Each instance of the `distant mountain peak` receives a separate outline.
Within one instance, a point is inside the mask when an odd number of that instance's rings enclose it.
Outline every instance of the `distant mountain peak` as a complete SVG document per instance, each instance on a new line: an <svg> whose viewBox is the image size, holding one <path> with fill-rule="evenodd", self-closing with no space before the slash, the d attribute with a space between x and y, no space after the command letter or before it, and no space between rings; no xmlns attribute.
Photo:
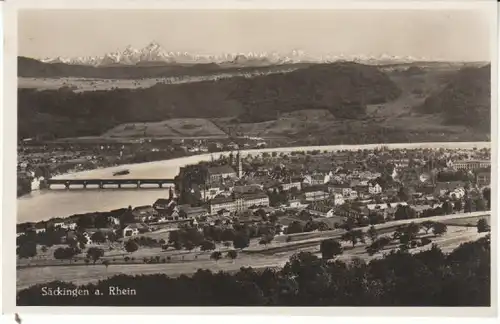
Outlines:
<svg viewBox="0 0 500 324"><path fill-rule="evenodd" d="M310 55L299 49L293 49L287 54L272 52L225 53L218 55L214 55L192 54L187 52L173 51L166 51L159 42L153 40L144 47L139 49L135 48L131 45L126 46L123 50L119 50L98 56L67 58L60 57L41 59L46 63L58 63L92 65L105 65L114 64L133 65L144 62L159 62L184 64L211 63L221 64L222 63L244 65L265 65L308 62L311 63L325 63L339 61L351 61L370 64L407 63L419 60L412 57L404 57L385 54L374 56L363 55L347 56L343 54L335 55L324 55L318 56Z"/></svg>

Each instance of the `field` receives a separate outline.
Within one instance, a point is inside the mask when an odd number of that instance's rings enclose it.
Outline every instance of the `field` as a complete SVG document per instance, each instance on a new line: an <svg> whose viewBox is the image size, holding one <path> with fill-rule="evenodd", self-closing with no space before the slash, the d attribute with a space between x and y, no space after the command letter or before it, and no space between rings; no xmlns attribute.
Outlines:
<svg viewBox="0 0 500 324"><path fill-rule="evenodd" d="M47 263L55 264L50 258L55 246L45 253L41 252L37 258L31 261L32 265L36 263L38 266L23 267L17 269L17 288L22 289L38 283L42 283L54 280L69 281L80 284L94 281L118 274L141 274L164 273L170 276L193 273L200 269L235 271L244 266L258 268L283 266L292 255L300 251L308 251L319 255L319 242L326 238L339 238L343 230L332 231L294 234L292 242L286 242L286 236L279 236L271 243L265 246L259 245L257 239L253 239L249 247L239 252L237 259L233 260L227 259L224 253L230 249L219 244L216 248L223 253L223 259L216 261L210 260L210 251L203 252L196 249L190 252L171 250L163 251L159 248L141 248L137 251L129 254L119 245L115 245L113 250L109 251L109 245L101 246L106 251L103 259L109 260L111 264L106 268L103 264L86 265L82 262L83 256L77 257L77 262L69 266L68 261L57 261L57 266L43 266ZM478 239L487 233L477 233L476 227L455 226L450 223L446 234L436 238L432 234L426 235L422 230L419 237L428 237L445 252L449 252L462 243ZM368 261L374 258L379 258L393 248L397 248L397 244L393 244L386 249L372 256L368 255L365 250L366 244L358 244L353 248L350 243L342 242L344 249L344 254L339 257L340 260L349 260L353 258L360 258ZM463 219L476 222L480 218L488 218L483 215L479 216L475 215L452 215L428 218L432 220L438 220L446 223ZM377 225L378 230L380 235L391 235L397 226L414 221L420 222L427 219L399 221ZM170 258L168 262L153 264L143 264L142 259L157 256L163 259ZM148 234L156 239L168 239L168 232ZM414 252L431 248L429 245L410 250ZM18 266L26 266L27 261L19 260ZM135 259L127 262L123 261L125 256Z"/></svg>
<svg viewBox="0 0 500 324"><path fill-rule="evenodd" d="M157 84L175 84L195 82L217 80L239 76L250 77L275 73L288 72L297 69L296 67L285 67L281 68L277 67L268 71L251 70L244 72L213 72L212 75L194 76L183 76L161 77L151 77L130 79L92 78L63 77L59 78L44 78L22 77L18 77L18 88L22 88L44 90L53 90L65 87L69 87L75 92L102 91L106 91L120 89L143 89L151 87Z"/></svg>
<svg viewBox="0 0 500 324"><path fill-rule="evenodd" d="M122 124L110 130L101 136L104 138L126 138L137 137L174 138L203 137L222 138L226 138L227 136L224 132L213 123L207 119L195 118L188 118L170 119L159 122L145 123L132 123Z"/></svg>

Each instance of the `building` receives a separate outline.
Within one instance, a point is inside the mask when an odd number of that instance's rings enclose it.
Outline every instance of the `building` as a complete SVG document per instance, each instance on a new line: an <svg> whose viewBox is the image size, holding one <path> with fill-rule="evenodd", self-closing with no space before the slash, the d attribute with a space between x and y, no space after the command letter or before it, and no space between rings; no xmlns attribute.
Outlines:
<svg viewBox="0 0 500 324"><path fill-rule="evenodd" d="M292 189L293 188L295 188L300 191L301 189L301 182L302 182L301 180L299 181L292 182L292 181L284 183L281 184L281 190L286 191L288 191Z"/></svg>
<svg viewBox="0 0 500 324"><path fill-rule="evenodd" d="M221 210L226 210L232 213L236 212L240 212L248 209L254 207L269 207L269 197L263 192L258 193L252 193L242 194L238 195L234 194L229 197L216 197L210 201L210 214L215 215Z"/></svg>
<svg viewBox="0 0 500 324"><path fill-rule="evenodd" d="M490 168L491 166L491 161L487 160L464 160L462 161L457 161L451 162L452 167L458 170L473 170L485 168Z"/></svg>
<svg viewBox="0 0 500 324"><path fill-rule="evenodd" d="M135 224L131 224L129 225L123 229L123 236L124 238L129 237L137 236L139 233L139 229L137 225Z"/></svg>
<svg viewBox="0 0 500 324"><path fill-rule="evenodd" d="M229 178L233 178L237 177L237 175L235 171L231 166L227 165L221 165L223 166L212 167L208 168L207 172L208 174L208 182L213 183L218 182L222 182L224 179Z"/></svg>
<svg viewBox="0 0 500 324"><path fill-rule="evenodd" d="M396 211L399 206L407 206L409 205L405 202L397 202L393 203L370 204L366 205L364 210L363 211L365 215L369 215L373 213L380 212L384 215L384 218L389 219L395 218L394 217L394 215Z"/></svg>
<svg viewBox="0 0 500 324"><path fill-rule="evenodd" d="M368 186L368 190L369 194L373 195L377 195L382 193L382 188L378 183L372 184L371 182Z"/></svg>
<svg viewBox="0 0 500 324"><path fill-rule="evenodd" d="M489 186L491 183L491 172L478 172L476 176L476 184L481 187L485 186Z"/></svg>
<svg viewBox="0 0 500 324"><path fill-rule="evenodd" d="M447 195L451 192L453 192L458 189L464 189L465 185L465 183L461 181L454 181L450 182L437 182L434 190L434 194L438 196L443 196Z"/></svg>
<svg viewBox="0 0 500 324"><path fill-rule="evenodd" d="M171 209L172 204L174 204L174 201L170 199L166 199L160 198L161 199L157 199L153 205L153 208L159 213L165 213L170 207Z"/></svg>
<svg viewBox="0 0 500 324"><path fill-rule="evenodd" d="M132 211L132 216L133 214L135 220L138 221L143 222L152 218L158 217L159 213L156 209L151 206L147 205L143 205L145 206L141 206L135 207Z"/></svg>
<svg viewBox="0 0 500 324"><path fill-rule="evenodd" d="M324 186L310 186L312 187L307 187L303 189L304 196L306 201L309 202L323 200L327 199L330 196L327 190Z"/></svg>
<svg viewBox="0 0 500 324"><path fill-rule="evenodd" d="M328 187L328 191L331 193L338 193L344 196L345 197L349 197L352 189L349 184L343 183L339 183L341 184L329 184Z"/></svg>
<svg viewBox="0 0 500 324"><path fill-rule="evenodd" d="M338 193L334 193L332 197L333 202L334 206L338 206L344 204L345 202L344 196L343 195Z"/></svg>

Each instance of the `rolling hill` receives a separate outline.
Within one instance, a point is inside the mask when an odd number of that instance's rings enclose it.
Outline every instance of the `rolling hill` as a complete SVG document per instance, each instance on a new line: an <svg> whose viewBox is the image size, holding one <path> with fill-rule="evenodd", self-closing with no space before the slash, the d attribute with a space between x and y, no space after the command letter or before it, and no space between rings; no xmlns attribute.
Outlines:
<svg viewBox="0 0 500 324"><path fill-rule="evenodd" d="M427 98L422 105L416 107L417 111L426 114L438 114L442 116L445 124L454 125L462 125L471 127L488 133L490 132L491 110L491 65L489 64L480 68L471 67L463 68L454 75L443 90Z"/></svg>
<svg viewBox="0 0 500 324"><path fill-rule="evenodd" d="M245 72L263 72L281 70L292 67L306 66L308 64L286 64L280 65L259 67L251 66L247 67L227 65L220 65L215 63L195 64L172 64L161 62L141 62L135 65L119 65L95 66L58 63L45 63L35 59L24 57L18 57L18 77L33 78L66 78L70 77L81 78L110 79L130 79L153 78L184 76L199 76L210 75L218 73Z"/></svg>
<svg viewBox="0 0 500 324"><path fill-rule="evenodd" d="M395 99L402 93L397 85L375 67L353 63L333 63L307 66L288 73L264 75L252 78L236 77L227 79L179 84L158 84L146 89L124 89L76 93L66 88L42 91L23 89L18 89L18 133L21 138L43 135L52 138L99 135L120 124L130 122L151 122L174 118L201 118L234 117L239 123L264 121L275 119L279 113L308 109L327 109L337 118L359 118L365 116L365 108L367 104L380 103ZM29 63L40 67L36 61Z"/></svg>

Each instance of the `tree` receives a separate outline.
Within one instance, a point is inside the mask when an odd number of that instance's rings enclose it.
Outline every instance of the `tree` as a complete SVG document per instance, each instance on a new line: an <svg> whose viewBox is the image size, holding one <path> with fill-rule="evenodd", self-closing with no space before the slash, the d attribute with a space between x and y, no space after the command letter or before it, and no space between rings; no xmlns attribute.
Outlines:
<svg viewBox="0 0 500 324"><path fill-rule="evenodd" d="M473 204L472 199L468 198L465 200L464 207L464 213L468 213L472 212Z"/></svg>
<svg viewBox="0 0 500 324"><path fill-rule="evenodd" d="M482 211L486 210L486 204L484 199L480 198L479 198L475 200L475 210L478 211Z"/></svg>
<svg viewBox="0 0 500 324"><path fill-rule="evenodd" d="M93 242L100 243L105 243L106 241L106 237L102 231L97 231L91 235L91 239Z"/></svg>
<svg viewBox="0 0 500 324"><path fill-rule="evenodd" d="M432 227L433 233L434 235L438 235L438 236L442 235L447 232L447 225L443 223L437 222L436 221L433 225L433 229Z"/></svg>
<svg viewBox="0 0 500 324"><path fill-rule="evenodd" d="M351 230L345 233L341 236L341 240L348 242L351 242L353 247L359 242L365 243L364 242L364 233L360 230Z"/></svg>
<svg viewBox="0 0 500 324"><path fill-rule="evenodd" d="M88 265L90 261L88 258L85 258L84 261L86 265Z"/></svg>
<svg viewBox="0 0 500 324"><path fill-rule="evenodd" d="M104 260L103 259L102 264L105 265L106 269L107 269L110 263L109 264L109 260Z"/></svg>
<svg viewBox="0 0 500 324"><path fill-rule="evenodd" d="M42 252L46 253L48 249L47 246L42 246L41 249Z"/></svg>
<svg viewBox="0 0 500 324"><path fill-rule="evenodd" d="M453 206L451 202L448 201L444 201L442 205L442 209L445 215L447 215L452 214L453 210Z"/></svg>
<svg viewBox="0 0 500 324"><path fill-rule="evenodd" d="M458 212L461 211L462 207L463 209L463 204L461 200L457 200L456 202L455 200L454 206L454 210Z"/></svg>
<svg viewBox="0 0 500 324"><path fill-rule="evenodd" d="M426 233L427 235L430 229L431 230L434 226L434 222L432 221L425 221L421 223L421 225L424 229Z"/></svg>
<svg viewBox="0 0 500 324"><path fill-rule="evenodd" d="M191 251L196 247L194 243L190 241L186 241L184 244L184 248L189 251Z"/></svg>
<svg viewBox="0 0 500 324"><path fill-rule="evenodd" d="M178 250L182 249L182 245L180 241L176 241L173 243L173 247L177 250Z"/></svg>
<svg viewBox="0 0 500 324"><path fill-rule="evenodd" d="M287 234L291 234L300 233L304 232L304 228L301 222L297 221L293 221L288 227L287 230Z"/></svg>
<svg viewBox="0 0 500 324"><path fill-rule="evenodd" d="M478 233L488 232L490 231L490 227L486 219L483 218L479 220L478 219L477 226Z"/></svg>
<svg viewBox="0 0 500 324"><path fill-rule="evenodd" d="M238 233L237 233L233 241L233 244L234 248L241 249L248 247L250 242L249 236L245 233L240 232Z"/></svg>
<svg viewBox="0 0 500 324"><path fill-rule="evenodd" d="M215 250L216 246L214 242L206 240L205 241L204 240L200 246L201 250L202 251L208 251Z"/></svg>
<svg viewBox="0 0 500 324"><path fill-rule="evenodd" d="M491 209L491 189L489 187L485 187L487 188L484 188L482 193L485 200L486 200L487 204L487 208L490 209Z"/></svg>
<svg viewBox="0 0 500 324"><path fill-rule="evenodd" d="M320 245L320 250L323 259L331 259L338 255L342 254L343 250L341 245L337 240L333 239L326 239L328 240L323 240Z"/></svg>
<svg viewBox="0 0 500 324"><path fill-rule="evenodd" d="M238 254L236 250L231 250L227 252L227 257L233 260L237 258Z"/></svg>
<svg viewBox="0 0 500 324"><path fill-rule="evenodd" d="M216 261L216 262L220 259L221 259L222 256L221 252L217 251L215 251L211 254L210 258Z"/></svg>
<svg viewBox="0 0 500 324"><path fill-rule="evenodd" d="M79 253L81 252L77 248L69 247L61 248L63 247L56 249L54 252L54 258L57 259L61 260L64 259L68 259L70 262L71 263L73 257Z"/></svg>
<svg viewBox="0 0 500 324"><path fill-rule="evenodd" d="M128 253L132 253L138 250L139 247L137 243L133 240L129 239L125 244L125 249Z"/></svg>
<svg viewBox="0 0 500 324"><path fill-rule="evenodd" d="M104 250L96 247L92 247L88 249L87 254L87 258L92 259L93 263L94 264L95 264L97 260L103 256L104 256Z"/></svg>
<svg viewBox="0 0 500 324"><path fill-rule="evenodd" d="M370 238L371 242L374 242L377 238L378 236L378 232L374 226L373 225L368 229L367 234Z"/></svg>
<svg viewBox="0 0 500 324"><path fill-rule="evenodd" d="M17 249L17 255L21 258L31 258L37 255L37 246L36 242L32 241L27 241L19 246Z"/></svg>
<svg viewBox="0 0 500 324"><path fill-rule="evenodd" d="M230 247L232 243L228 241L224 241L226 242L223 242L224 247L229 248Z"/></svg>
<svg viewBox="0 0 500 324"><path fill-rule="evenodd" d="M235 231L233 229L227 228L223 230L221 234L221 240L224 241L233 241L233 240L235 236Z"/></svg>

